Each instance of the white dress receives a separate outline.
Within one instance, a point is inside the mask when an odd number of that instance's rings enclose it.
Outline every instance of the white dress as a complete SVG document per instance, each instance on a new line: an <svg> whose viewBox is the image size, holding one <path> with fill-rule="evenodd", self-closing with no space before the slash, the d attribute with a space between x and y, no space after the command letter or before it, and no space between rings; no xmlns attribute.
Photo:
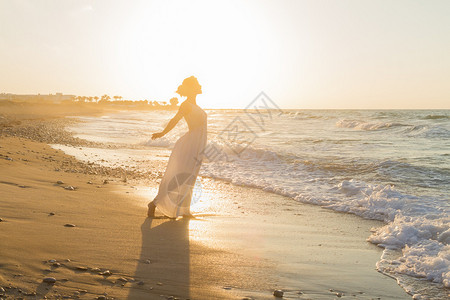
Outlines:
<svg viewBox="0 0 450 300"><path fill-rule="evenodd" d="M190 207L194 185L202 162L203 152L205 148L207 140L207 113L197 105L187 102L191 107L190 112L184 116L190 130L178 140L175 145L170 156L166 170L160 184L158 193L153 202L159 210L165 215L171 218L190 214Z"/></svg>

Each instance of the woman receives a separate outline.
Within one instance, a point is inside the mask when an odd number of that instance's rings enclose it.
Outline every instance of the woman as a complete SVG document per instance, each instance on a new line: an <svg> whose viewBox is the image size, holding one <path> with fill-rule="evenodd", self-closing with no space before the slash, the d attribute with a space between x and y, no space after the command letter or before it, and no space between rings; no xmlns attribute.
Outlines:
<svg viewBox="0 0 450 300"><path fill-rule="evenodd" d="M207 115L196 103L196 99L197 95L202 93L201 87L196 78L192 76L183 80L182 85L179 86L176 92L181 96L188 98L181 104L177 113L169 122L163 131L152 135L152 139L160 138L172 130L179 120L184 117L190 130L178 140L173 149L164 175L160 184L158 193L154 200L148 204L148 217L154 217L156 206L166 217L175 218L179 216L191 216L190 211L190 206L193 189L202 161L203 151L206 145L207 135Z"/></svg>

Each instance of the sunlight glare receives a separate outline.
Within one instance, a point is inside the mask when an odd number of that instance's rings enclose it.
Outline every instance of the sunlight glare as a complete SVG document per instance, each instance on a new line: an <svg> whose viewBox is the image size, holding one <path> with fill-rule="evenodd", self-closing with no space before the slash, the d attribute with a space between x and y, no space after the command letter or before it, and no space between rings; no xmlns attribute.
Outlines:
<svg viewBox="0 0 450 300"><path fill-rule="evenodd" d="M257 93L264 74L261 65L267 55L263 36L258 35L262 23L248 18L246 9L235 9L233 2L217 4L199 1L195 2L174 1L155 4L145 2L146 7L136 11L134 16L123 27L119 37L121 41L116 52L119 67L120 85L127 88L133 87L136 91L143 90L146 94L167 99L175 95L176 88L186 76L196 75L203 86L203 95L198 99L208 107L220 107L222 101L240 104L234 95L239 95L247 101ZM148 12L156 9L159 13L148 15ZM219 11L215 15L210 11Z"/></svg>

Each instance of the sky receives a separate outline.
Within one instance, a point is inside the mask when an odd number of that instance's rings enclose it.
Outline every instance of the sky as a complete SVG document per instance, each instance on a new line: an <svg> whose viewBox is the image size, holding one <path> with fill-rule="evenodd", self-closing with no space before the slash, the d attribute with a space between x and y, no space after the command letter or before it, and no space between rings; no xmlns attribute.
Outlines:
<svg viewBox="0 0 450 300"><path fill-rule="evenodd" d="M141 99L166 101L175 96L175 91L184 78L195 75L202 86L203 92L196 101L205 108L245 108L263 90L280 108L332 109L450 109L450 1L427 0L389 1L344 0L338 1L304 0L191 1L181 0L143 1L33 0L0 0L0 93L33 94L46 94L59 92L84 96L118 95L126 99Z"/></svg>

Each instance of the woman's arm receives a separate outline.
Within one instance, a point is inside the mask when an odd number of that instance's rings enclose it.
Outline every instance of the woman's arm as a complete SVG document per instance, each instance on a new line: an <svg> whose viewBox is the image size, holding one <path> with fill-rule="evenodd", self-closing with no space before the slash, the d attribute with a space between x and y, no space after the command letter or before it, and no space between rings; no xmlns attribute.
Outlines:
<svg viewBox="0 0 450 300"><path fill-rule="evenodd" d="M152 140L154 139L163 137L166 134L171 131L183 116L187 113L187 109L186 105L182 105L185 103L182 103L177 113L169 122L163 131L161 132L156 133L152 134Z"/></svg>

